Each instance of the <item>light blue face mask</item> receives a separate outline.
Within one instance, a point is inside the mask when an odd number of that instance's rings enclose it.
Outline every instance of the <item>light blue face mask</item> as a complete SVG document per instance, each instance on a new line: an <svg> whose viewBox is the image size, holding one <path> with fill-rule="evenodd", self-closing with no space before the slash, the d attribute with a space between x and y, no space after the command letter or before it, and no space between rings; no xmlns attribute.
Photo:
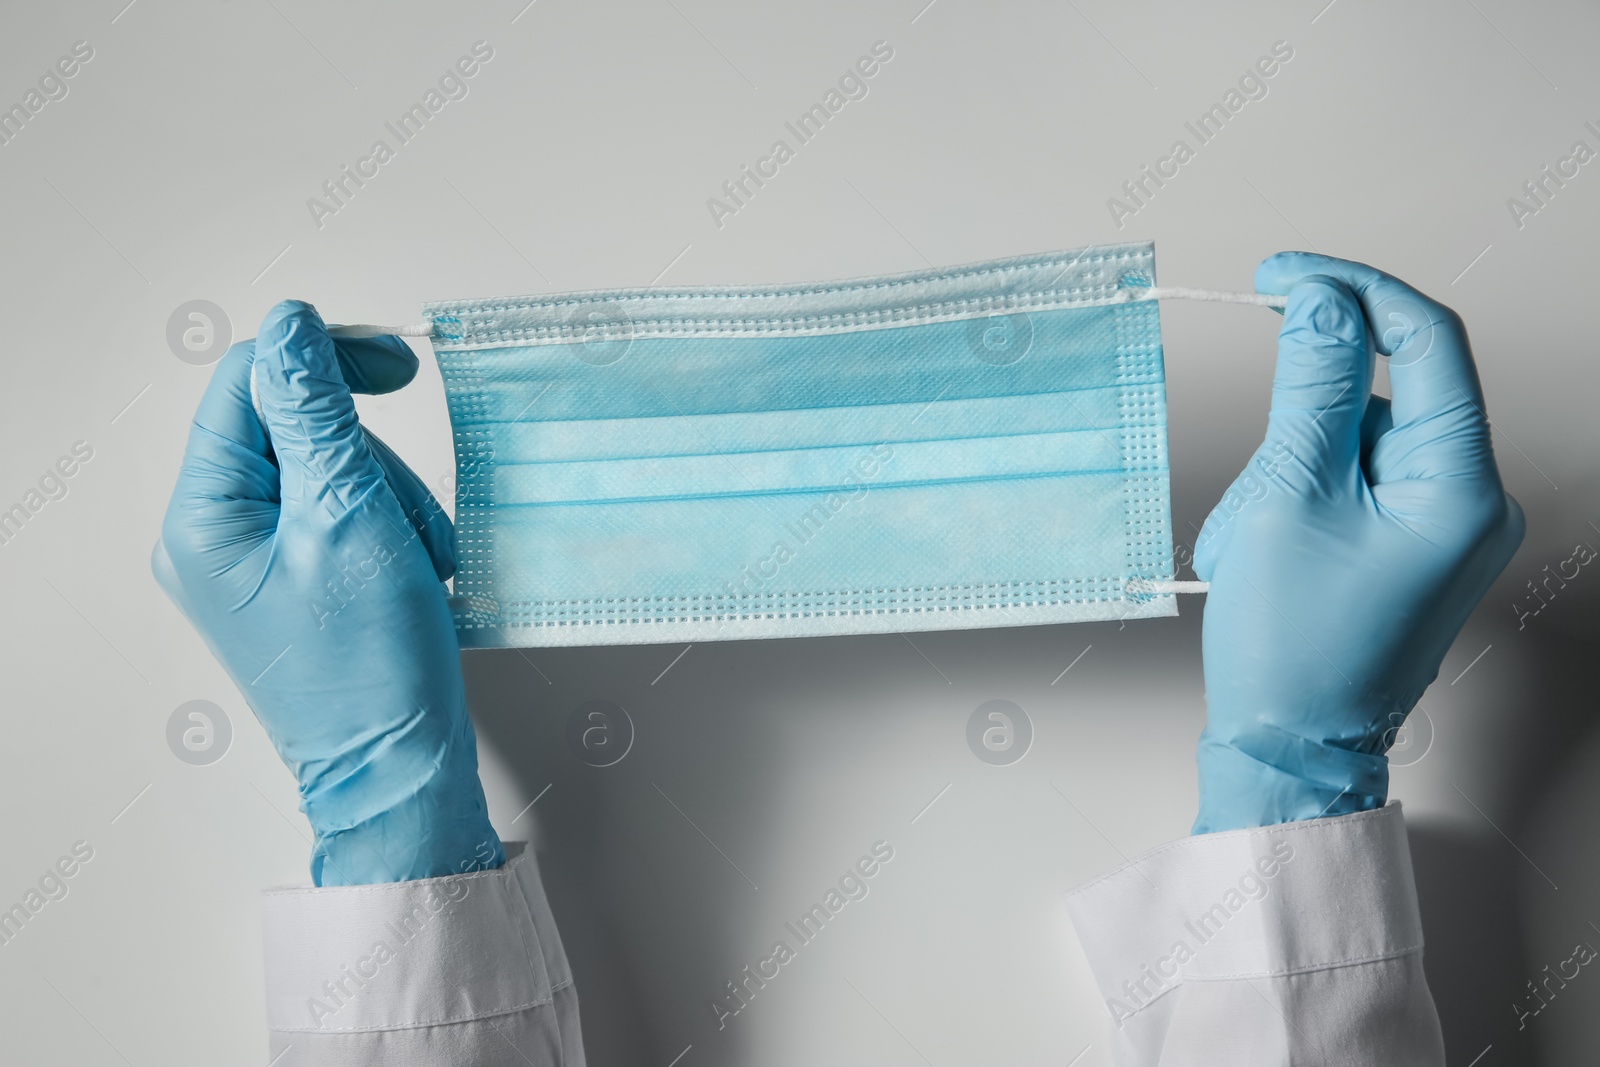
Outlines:
<svg viewBox="0 0 1600 1067"><path fill-rule="evenodd" d="M436 303L426 307L453 424L458 467L456 599L460 639L465 647L647 643L949 629L1175 615L1163 359L1156 296L1201 294L1154 290L1154 246L1137 243L821 285L605 291L530 298Z"/></svg>

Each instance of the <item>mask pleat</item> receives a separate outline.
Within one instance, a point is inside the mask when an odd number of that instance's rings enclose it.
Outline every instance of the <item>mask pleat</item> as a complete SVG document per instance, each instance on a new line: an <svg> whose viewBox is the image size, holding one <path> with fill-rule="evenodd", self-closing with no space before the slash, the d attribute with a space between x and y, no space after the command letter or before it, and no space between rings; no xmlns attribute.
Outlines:
<svg viewBox="0 0 1600 1067"><path fill-rule="evenodd" d="M1157 305L1125 296L1154 284L1153 249L1132 245L821 286L620 292L429 305L458 448L457 593L474 607L457 619L464 645L648 642L1023 624L1172 614L1171 594L1128 593L1129 581L1172 578L1165 394Z"/></svg>

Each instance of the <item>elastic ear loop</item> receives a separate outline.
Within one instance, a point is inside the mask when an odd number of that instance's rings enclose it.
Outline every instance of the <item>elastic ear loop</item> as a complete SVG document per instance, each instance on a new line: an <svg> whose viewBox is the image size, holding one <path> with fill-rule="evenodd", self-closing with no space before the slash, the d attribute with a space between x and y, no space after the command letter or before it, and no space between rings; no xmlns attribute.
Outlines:
<svg viewBox="0 0 1600 1067"><path fill-rule="evenodd" d="M1187 287L1147 287L1142 289L1130 288L1117 292L1117 302L1174 299L1241 304L1267 307L1283 310L1287 304L1287 296L1281 295L1224 291ZM1209 593L1210 582L1194 580L1166 580L1133 578L1127 581L1125 591L1131 596Z"/></svg>
<svg viewBox="0 0 1600 1067"><path fill-rule="evenodd" d="M1260 306L1282 310L1287 304L1287 296L1185 287L1132 287L1119 290L1107 303L1124 303L1175 299ZM430 338L434 335L434 322L425 322L393 326L362 324L329 327L329 332L332 337L353 339L387 336ZM1207 593L1211 583L1203 581L1163 580L1133 578L1127 581L1125 588L1126 594L1141 596ZM251 368L251 397L257 413L266 424Z"/></svg>
<svg viewBox="0 0 1600 1067"><path fill-rule="evenodd" d="M395 326L360 324L335 326L329 327L328 331L334 338L359 339L383 336L418 337L424 338L433 336L434 323L430 320L417 323Z"/></svg>

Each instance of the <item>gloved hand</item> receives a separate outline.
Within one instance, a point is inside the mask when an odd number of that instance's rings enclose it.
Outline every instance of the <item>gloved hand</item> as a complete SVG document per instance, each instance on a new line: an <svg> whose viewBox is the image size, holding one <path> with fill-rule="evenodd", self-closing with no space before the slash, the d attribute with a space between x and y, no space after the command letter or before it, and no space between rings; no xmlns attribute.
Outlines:
<svg viewBox="0 0 1600 1067"><path fill-rule="evenodd" d="M1385 803L1388 785L1387 750L1471 611L1518 547L1525 527L1521 510L1500 485L1483 399L1464 326L1456 313L1371 267L1307 253L1284 253L1265 260L1255 276L1259 292L1288 295L1266 440L1206 523L1196 547L1195 572L1212 583L1204 614L1203 653L1209 719L1199 744L1200 809L1195 834L1369 810ZM1393 400L1371 395L1375 349L1389 356Z"/></svg>
<svg viewBox="0 0 1600 1067"><path fill-rule="evenodd" d="M268 312L257 339L233 346L220 362L194 419L186 454L152 560L155 576L229 673L300 783L301 805L316 835L311 871L317 885L362 884L437 876L503 864L504 852L487 816L454 628L442 582L455 571L451 522L415 474L359 422L350 392L385 393L406 385L417 371L417 357L397 338L334 341L311 305L288 300ZM267 426L264 430L252 403L252 373Z"/></svg>

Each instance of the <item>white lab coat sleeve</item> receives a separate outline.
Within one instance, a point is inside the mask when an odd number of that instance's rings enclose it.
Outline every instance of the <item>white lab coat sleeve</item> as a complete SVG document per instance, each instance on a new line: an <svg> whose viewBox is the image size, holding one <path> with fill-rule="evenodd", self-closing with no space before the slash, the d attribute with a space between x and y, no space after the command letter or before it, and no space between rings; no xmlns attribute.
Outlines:
<svg viewBox="0 0 1600 1067"><path fill-rule="evenodd" d="M1444 1051L1438 1017L1423 973L1423 939L1410 856L1400 804L1392 803L1382 809L1344 816L1191 837L1149 851L1069 894L1068 908L1111 1019L1113 1058L1118 1067L1359 1067L1375 1064L1444 1067Z"/></svg>
<svg viewBox="0 0 1600 1067"><path fill-rule="evenodd" d="M508 862L498 869L391 884L269 890L262 896L269 1058L274 1067L417 1067L445 1064L480 1067L584 1067L576 991L531 851L519 843L506 843Z"/></svg>

